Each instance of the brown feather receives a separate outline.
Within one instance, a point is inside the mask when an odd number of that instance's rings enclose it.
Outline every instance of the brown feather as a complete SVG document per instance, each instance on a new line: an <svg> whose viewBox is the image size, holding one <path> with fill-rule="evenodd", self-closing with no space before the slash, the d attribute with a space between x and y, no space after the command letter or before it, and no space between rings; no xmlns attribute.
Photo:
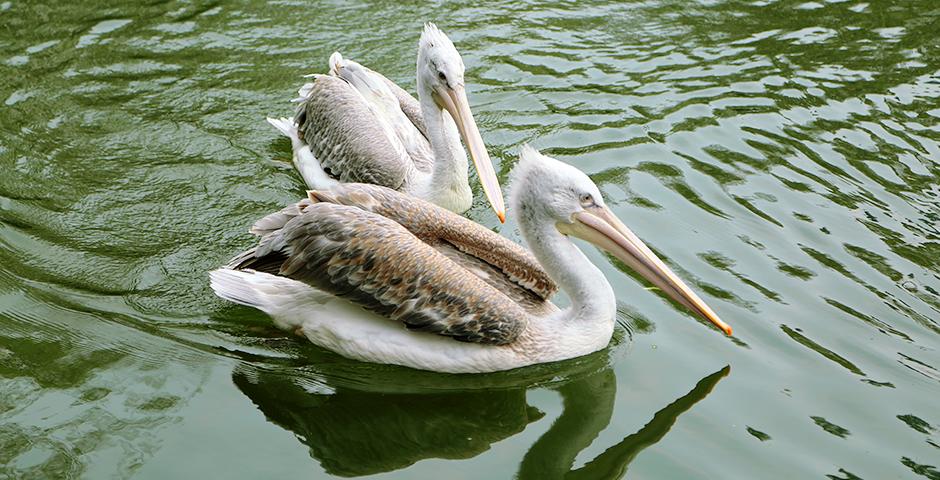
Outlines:
<svg viewBox="0 0 940 480"><path fill-rule="evenodd" d="M305 282L318 289L348 300L384 316L401 321L410 329L438 333L463 341L493 344L512 343L524 329L530 315L555 310L540 294L555 288L544 285L537 291L521 287L517 279L548 278L524 249L492 232L444 209L384 187L360 184L343 184L329 191L310 192L311 198L259 220L251 230L261 236L257 247L233 259L230 267L259 269ZM493 254L505 254L511 259L495 263L466 254L467 250L485 250ZM530 264L536 266L536 272L513 275ZM462 247L454 245L449 238L460 234ZM465 246L471 242L480 242L470 249Z"/></svg>
<svg viewBox="0 0 940 480"><path fill-rule="evenodd" d="M311 201L325 201L358 207L390 219L401 225L414 235L430 244L446 242L467 255L485 262L496 268L516 284L546 300L556 293L558 288L531 253L519 245L461 216L423 200L386 189L368 185L342 185L327 191L310 192Z"/></svg>

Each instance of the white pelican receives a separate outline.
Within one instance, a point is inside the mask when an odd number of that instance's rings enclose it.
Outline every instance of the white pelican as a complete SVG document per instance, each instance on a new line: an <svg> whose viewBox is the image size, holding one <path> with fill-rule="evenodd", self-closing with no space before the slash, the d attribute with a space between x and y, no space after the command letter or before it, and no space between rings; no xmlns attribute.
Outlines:
<svg viewBox="0 0 940 480"><path fill-rule="evenodd" d="M451 40L433 24L427 23L419 42L417 62L417 80L418 100L380 74L335 53L330 58L330 75L313 75L314 81L303 86L299 91L301 104L295 118L266 119L291 140L295 165L310 189L328 189L338 181L377 184L414 195L457 213L465 212L472 205L472 192L468 183L468 167L466 155L460 141L461 135L468 146L486 196L500 220L505 221L505 209L497 177L471 112L465 91L463 61Z"/></svg>
<svg viewBox="0 0 940 480"><path fill-rule="evenodd" d="M233 259L227 267L210 272L212 289L222 298L267 312L278 326L306 337L313 343L353 359L443 372L468 373L497 371L582 356L606 347L613 333L616 309L615 294L603 275L568 237L584 238L612 254L677 301L708 320L730 335L731 329L607 208L596 185L580 170L523 146L518 166L512 172L510 206L532 253L478 224L421 200L376 185L344 184L327 191L310 191L308 200L259 220L250 230L261 237L258 246ZM560 287L570 296L571 306L561 310L547 299Z"/></svg>

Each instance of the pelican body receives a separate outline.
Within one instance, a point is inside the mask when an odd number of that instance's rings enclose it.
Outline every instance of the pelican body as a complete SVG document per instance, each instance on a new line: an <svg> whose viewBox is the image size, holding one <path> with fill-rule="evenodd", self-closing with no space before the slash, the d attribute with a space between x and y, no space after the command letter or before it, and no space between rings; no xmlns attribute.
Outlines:
<svg viewBox="0 0 940 480"><path fill-rule="evenodd" d="M677 301L730 334L732 330L605 206L597 186L578 169L525 147L512 174L510 205L531 252L486 228L432 204L378 185L341 184L328 191L309 191L309 199L260 220L250 230L261 237L258 246L234 258L227 267L210 272L212 288L220 297L267 312L278 326L306 337L313 343L353 359L450 373L473 373L499 371L582 356L606 347L613 333L617 300L603 274L568 237L577 236L607 250ZM568 294L572 304L562 310L548 300L560 288Z"/></svg>
<svg viewBox="0 0 940 480"><path fill-rule="evenodd" d="M417 65L418 100L382 75L336 53L330 56L329 75L313 75L313 81L300 88L298 101L300 105L294 118L268 119L271 124L292 140L295 164L310 189L328 189L339 181L376 184L414 195L459 214L470 208L473 196L469 185L467 155L461 143L462 136L469 150L487 198L500 220L504 222L505 210L498 180L470 109L465 90L463 61L450 39L434 25L428 23L419 42Z"/></svg>

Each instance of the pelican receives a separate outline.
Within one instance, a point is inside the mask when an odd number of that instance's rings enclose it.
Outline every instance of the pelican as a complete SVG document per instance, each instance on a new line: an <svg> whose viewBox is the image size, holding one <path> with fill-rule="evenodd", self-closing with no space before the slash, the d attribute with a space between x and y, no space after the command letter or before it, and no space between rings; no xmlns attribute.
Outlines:
<svg viewBox="0 0 940 480"><path fill-rule="evenodd" d="M292 142L293 162L310 189L328 189L338 181L376 184L411 194L459 214L468 210L472 203L472 192L469 185L466 153L460 142L461 135L469 149L487 199L501 221L505 222L505 209L497 177L470 109L465 90L463 61L451 40L433 24L427 23L418 45L417 72L418 100L380 74L335 53L330 58L330 75L313 75L314 80L300 88L299 107L295 118L266 119Z"/></svg>
<svg viewBox="0 0 940 480"><path fill-rule="evenodd" d="M250 230L261 237L256 247L234 258L227 267L210 272L211 288L222 298L267 312L278 326L303 336L317 345L353 359L449 373L478 373L504 370L582 356L604 348L612 337L617 303L609 282L569 238L578 237L606 250L674 299L730 335L731 329L607 208L597 186L580 170L523 146L519 161L511 176L510 208L532 253L486 228L432 204L380 186L347 183L326 191L311 191L307 200L258 221ZM560 309L548 300L560 287L572 301L569 307Z"/></svg>

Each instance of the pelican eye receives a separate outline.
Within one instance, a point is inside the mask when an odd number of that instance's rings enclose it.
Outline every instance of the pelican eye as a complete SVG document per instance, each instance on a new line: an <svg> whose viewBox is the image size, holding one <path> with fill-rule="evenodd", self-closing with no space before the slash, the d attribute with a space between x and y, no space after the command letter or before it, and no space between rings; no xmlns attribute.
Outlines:
<svg viewBox="0 0 940 480"><path fill-rule="evenodd" d="M443 71L439 71L438 74L439 79L446 82L447 79L445 74Z"/></svg>
<svg viewBox="0 0 940 480"><path fill-rule="evenodd" d="M582 193L579 198L581 205L585 207L591 206L595 204L595 201L592 195L588 193Z"/></svg>

